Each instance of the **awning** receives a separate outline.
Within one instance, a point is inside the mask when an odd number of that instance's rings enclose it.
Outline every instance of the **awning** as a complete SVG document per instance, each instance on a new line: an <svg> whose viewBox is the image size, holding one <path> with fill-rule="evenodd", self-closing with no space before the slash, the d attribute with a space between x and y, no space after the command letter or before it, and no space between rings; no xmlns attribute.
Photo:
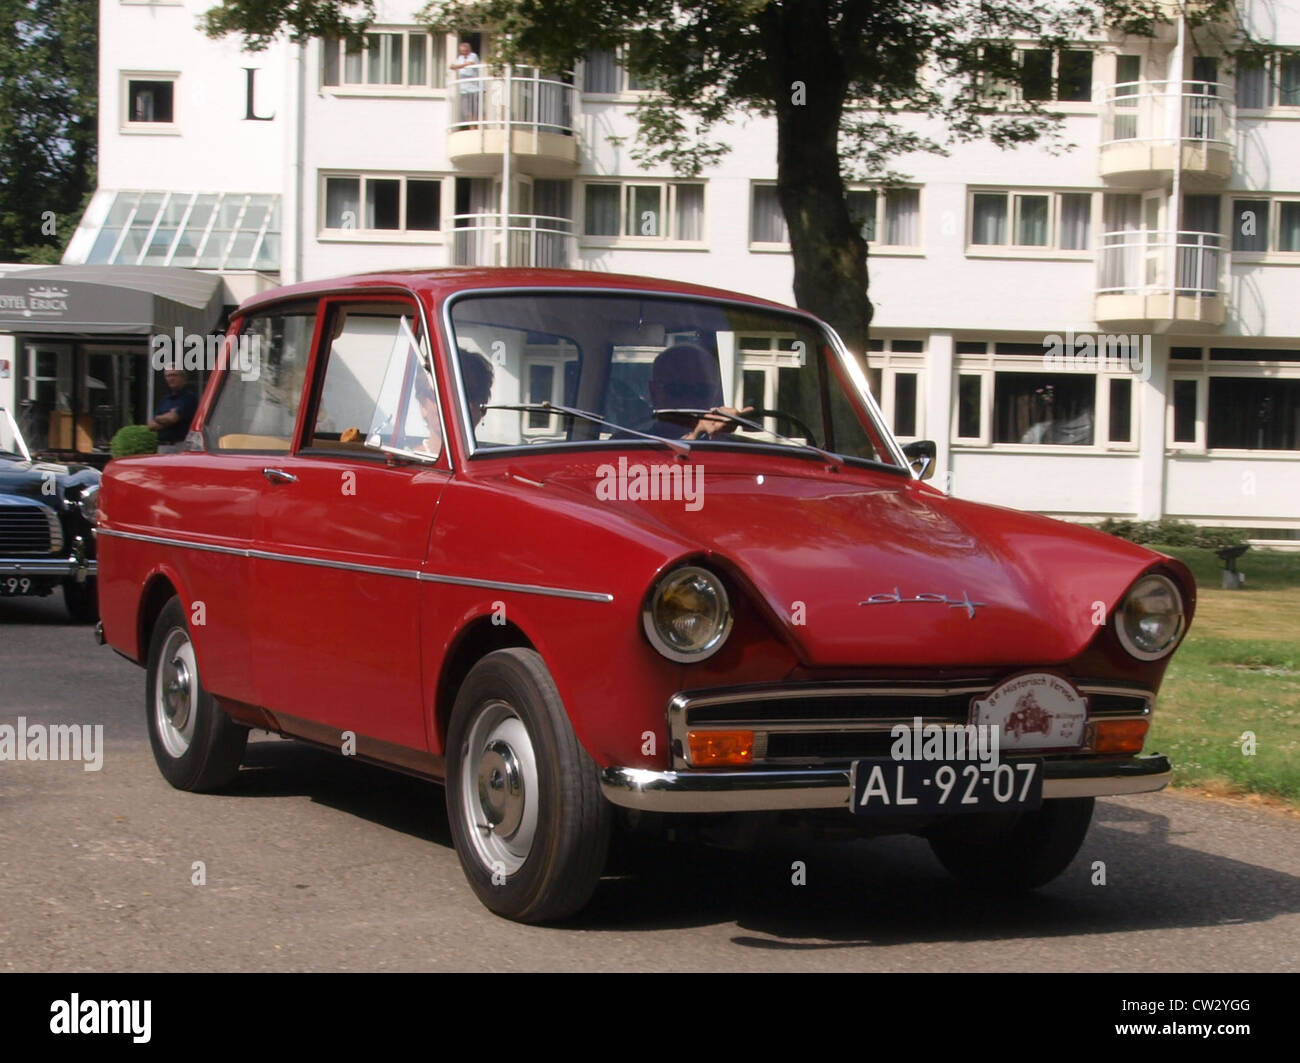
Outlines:
<svg viewBox="0 0 1300 1063"><path fill-rule="evenodd" d="M89 335L147 335L182 328L185 333L208 334L219 322L223 308L222 283L219 276L173 267L97 265L64 265L20 271L0 278L0 332Z"/></svg>

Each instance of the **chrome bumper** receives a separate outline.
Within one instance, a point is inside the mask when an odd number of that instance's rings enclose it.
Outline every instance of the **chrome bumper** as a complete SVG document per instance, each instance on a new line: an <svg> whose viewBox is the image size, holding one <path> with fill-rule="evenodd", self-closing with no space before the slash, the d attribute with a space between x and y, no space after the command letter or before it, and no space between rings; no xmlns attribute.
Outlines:
<svg viewBox="0 0 1300 1063"><path fill-rule="evenodd" d="M613 767L602 770L601 785L606 798L615 805L643 811L670 813L707 813L838 808L848 809L851 801L849 767L739 771L666 771ZM1165 755L1153 754L1116 760L1048 761L1044 764L1043 795L1045 799L1117 795L1155 791L1164 788L1171 780L1171 767Z"/></svg>
<svg viewBox="0 0 1300 1063"><path fill-rule="evenodd" d="M0 559L0 575L61 577L82 575L97 576L97 561L92 559L79 562L76 558L58 558L56 559L34 559L28 560Z"/></svg>

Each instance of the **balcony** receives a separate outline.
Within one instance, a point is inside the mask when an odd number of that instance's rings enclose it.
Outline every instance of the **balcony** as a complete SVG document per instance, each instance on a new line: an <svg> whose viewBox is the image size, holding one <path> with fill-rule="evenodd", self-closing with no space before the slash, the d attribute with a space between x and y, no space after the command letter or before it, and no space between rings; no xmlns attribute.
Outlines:
<svg viewBox="0 0 1300 1063"><path fill-rule="evenodd" d="M453 264L460 266L498 266L572 268L575 261L574 223L570 219L536 215L509 215L509 226L501 226L502 215L498 213L457 215L453 217Z"/></svg>
<svg viewBox="0 0 1300 1063"><path fill-rule="evenodd" d="M503 76L482 76L458 79L448 92L454 120L449 126L447 151L454 164L467 171L498 172L506 147L506 130L508 124L513 162L523 172L536 176L568 176L576 169L578 156L576 128L577 96L571 75L545 76L530 67L515 67Z"/></svg>
<svg viewBox="0 0 1300 1063"><path fill-rule="evenodd" d="M1106 98L1102 112L1103 124L1100 151L1100 171L1103 178L1115 186L1146 187L1169 177L1177 166L1181 168L1184 180L1190 190L1221 188L1232 173L1233 106L1216 82L1186 81L1182 82L1132 82L1116 84Z"/></svg>
<svg viewBox="0 0 1300 1063"><path fill-rule="evenodd" d="M1225 319L1225 296L1228 257L1223 236L1217 233L1179 231L1176 235L1170 231L1130 230L1103 234L1098 256L1098 273L1094 317L1101 324L1140 327L1162 321L1174 333L1182 327L1222 326Z"/></svg>

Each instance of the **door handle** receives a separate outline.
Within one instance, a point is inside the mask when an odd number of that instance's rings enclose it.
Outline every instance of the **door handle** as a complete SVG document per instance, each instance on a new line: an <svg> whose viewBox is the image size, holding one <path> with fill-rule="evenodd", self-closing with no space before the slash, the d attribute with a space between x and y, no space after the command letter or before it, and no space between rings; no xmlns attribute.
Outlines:
<svg viewBox="0 0 1300 1063"><path fill-rule="evenodd" d="M298 479L295 475L288 473L276 468L264 468L262 471L263 476L271 483L296 483Z"/></svg>

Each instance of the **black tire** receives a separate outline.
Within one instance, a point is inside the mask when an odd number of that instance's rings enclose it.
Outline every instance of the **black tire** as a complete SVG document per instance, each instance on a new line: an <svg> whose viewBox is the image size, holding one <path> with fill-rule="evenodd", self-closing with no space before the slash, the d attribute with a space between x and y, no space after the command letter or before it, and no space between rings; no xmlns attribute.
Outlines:
<svg viewBox="0 0 1300 1063"><path fill-rule="evenodd" d="M1039 810L1010 816L977 816L953 819L928 836L929 843L936 857L955 878L973 889L994 892L1021 892L1038 888L1059 876L1075 858L1087 833L1095 803L1094 797L1046 800Z"/></svg>
<svg viewBox="0 0 1300 1063"><path fill-rule="evenodd" d="M446 750L448 817L457 853L471 887L488 910L524 923L553 922L574 915L588 903L605 868L613 810L600 791L597 766L577 740L549 672L536 651L514 648L489 653L474 666L460 688L451 714Z"/></svg>
<svg viewBox="0 0 1300 1063"><path fill-rule="evenodd" d="M193 652L191 636L180 600L173 596L162 609L153 628L147 661L146 712L150 741L159 770L172 786L185 791L205 792L220 789L233 780L239 770L250 729L234 723L202 686Z"/></svg>
<svg viewBox="0 0 1300 1063"><path fill-rule="evenodd" d="M65 580L63 584L65 603L70 618L77 623L91 623L98 619L97 579L89 577L82 582L72 579Z"/></svg>

